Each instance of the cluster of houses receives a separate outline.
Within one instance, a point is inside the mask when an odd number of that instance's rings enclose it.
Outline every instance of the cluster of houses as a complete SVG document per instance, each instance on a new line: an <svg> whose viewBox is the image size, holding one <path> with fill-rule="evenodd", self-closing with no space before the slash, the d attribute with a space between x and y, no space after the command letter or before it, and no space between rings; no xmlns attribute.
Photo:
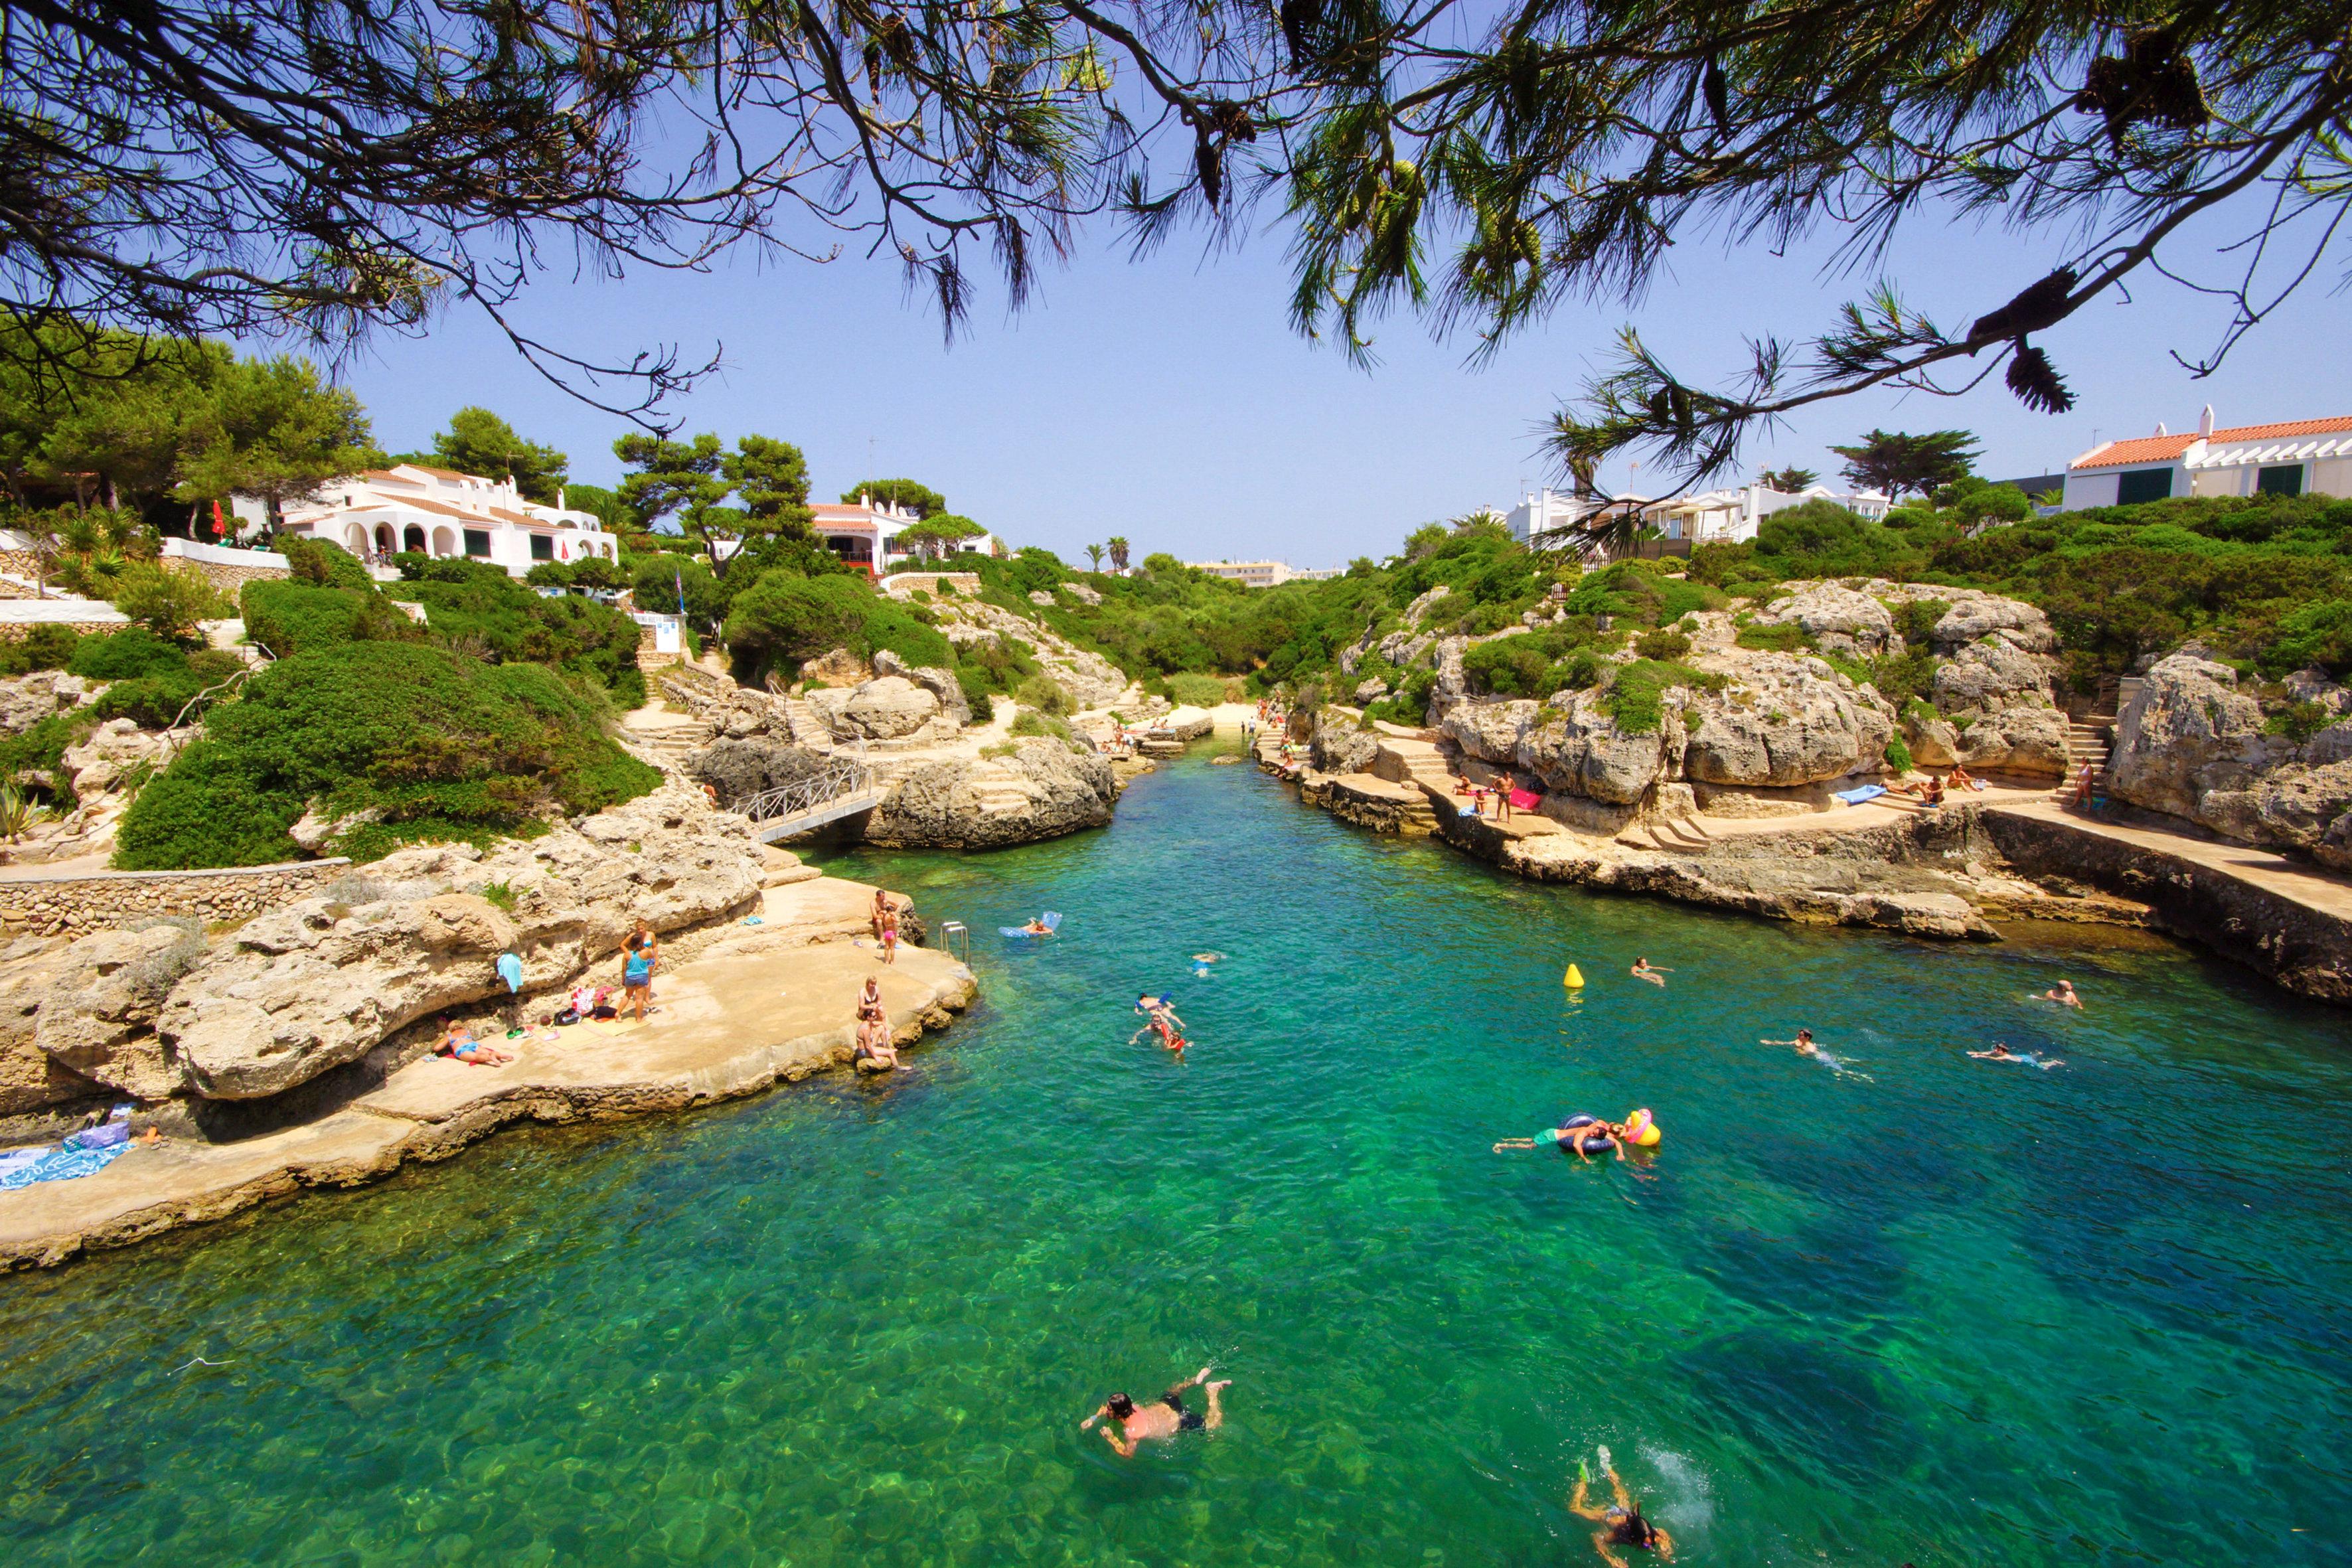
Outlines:
<svg viewBox="0 0 2352 1568"><path fill-rule="evenodd" d="M2193 433L2172 435L2161 424L2151 437L2104 442L2074 459L2064 472L2010 481L2033 497L2062 490L2062 502L2045 510L2072 510L2182 497L2320 494L2352 497L2352 416L2217 428L2209 405ZM1696 542L1738 542L1755 539L1760 522L1776 510L1824 499L1873 521L1886 516L1894 498L1871 489L1840 490L1822 484L1787 493L1759 483L1664 499L1564 495L1549 489L1528 495L1506 515L1512 536L1523 542L1563 543L1601 536L1606 523L1633 515L1640 553L1682 555Z"/></svg>
<svg viewBox="0 0 2352 1568"><path fill-rule="evenodd" d="M551 506L523 499L511 479L490 479L419 464L404 463L333 481L302 501L281 508L275 530L332 542L380 569L399 552L475 559L500 566L518 578L542 563L575 563L593 557L618 563L619 541L595 514L557 504ZM922 556L909 537L922 520L915 512L863 496L856 503L814 505L813 530L821 542L846 562L877 578ZM257 498L237 498L233 510L246 531L268 531L272 524L265 503ZM1002 554L1004 546L992 535L958 541L959 551Z"/></svg>

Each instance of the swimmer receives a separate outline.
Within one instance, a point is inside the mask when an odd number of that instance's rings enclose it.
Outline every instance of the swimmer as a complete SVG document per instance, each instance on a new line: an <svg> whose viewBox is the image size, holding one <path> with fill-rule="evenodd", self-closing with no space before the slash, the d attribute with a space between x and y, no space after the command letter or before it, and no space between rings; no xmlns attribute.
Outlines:
<svg viewBox="0 0 2352 1568"><path fill-rule="evenodd" d="M1042 920L1033 918L1021 928L1024 935L1051 937L1055 934L1054 929L1045 924Z"/></svg>
<svg viewBox="0 0 2352 1568"><path fill-rule="evenodd" d="M1081 1431L1090 1430L1098 1420L1104 1423L1105 1440L1123 1458L1131 1457L1141 1441L1171 1438L1181 1431L1219 1429L1223 1422L1221 1394L1232 1380L1209 1381L1212 1367L1204 1366L1192 1378L1171 1388L1160 1400L1139 1407L1125 1393L1115 1393L1079 1426ZM1205 1413L1188 1410L1182 1402L1185 1390L1197 1385L1203 1389L1208 1405Z"/></svg>
<svg viewBox="0 0 2352 1568"><path fill-rule="evenodd" d="M1545 1130L1530 1138L1509 1138L1494 1142L1493 1152L1530 1150L1549 1144L1557 1145L1572 1151L1586 1163L1591 1163L1591 1156L1581 1146L1587 1139L1599 1138L1607 1142L1621 1163L1626 1159L1622 1140L1626 1131L1624 1125L1595 1121L1571 1128L1563 1127Z"/></svg>
<svg viewBox="0 0 2352 1568"><path fill-rule="evenodd" d="M2011 1052L2005 1043L1997 1041L1991 1049L1987 1051L1971 1051L1967 1054L1973 1058L2018 1063L2047 1070L2065 1065L2063 1060L2042 1061L2034 1052Z"/></svg>
<svg viewBox="0 0 2352 1568"><path fill-rule="evenodd" d="M1130 1046L1148 1033L1157 1033L1165 1047L1172 1053L1181 1054L1190 1043L1181 1032L1185 1026L1166 997L1154 997L1147 994L1138 997L1137 1010L1146 1015L1148 1023L1130 1037Z"/></svg>
<svg viewBox="0 0 2352 1568"><path fill-rule="evenodd" d="M1629 972L1633 976L1651 982L1663 989L1665 984L1663 975L1673 972L1649 965L1645 957L1638 957Z"/></svg>
<svg viewBox="0 0 2352 1568"><path fill-rule="evenodd" d="M1672 1562L1673 1543L1666 1532L1650 1524L1635 1505L1604 1447L1600 1450L1602 1469L1614 1493L1614 1505L1598 1508L1588 1501L1589 1478L1580 1463L1579 1479L1569 1507L1579 1516L1604 1526L1593 1534L1593 1544L1600 1556L1615 1568L1630 1568L1624 1558L1611 1550L1612 1546L1625 1546L1654 1552L1661 1561Z"/></svg>
<svg viewBox="0 0 2352 1568"><path fill-rule="evenodd" d="M2082 1009L2084 1005L2070 980L2062 979L2055 988L2042 993L2037 999L2052 1001L2063 1006Z"/></svg>
<svg viewBox="0 0 2352 1568"><path fill-rule="evenodd" d="M1819 1057L1822 1054L1815 1043L1811 1029L1800 1027L1794 1040L1760 1040L1759 1043L1770 1047L1792 1047L1798 1054Z"/></svg>

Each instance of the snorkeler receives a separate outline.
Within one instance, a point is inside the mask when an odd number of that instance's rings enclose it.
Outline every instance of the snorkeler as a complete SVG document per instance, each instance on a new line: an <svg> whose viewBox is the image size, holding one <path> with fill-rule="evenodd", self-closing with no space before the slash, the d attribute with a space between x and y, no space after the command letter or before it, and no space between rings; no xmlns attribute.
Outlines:
<svg viewBox="0 0 2352 1568"><path fill-rule="evenodd" d="M1580 1462L1578 1482L1569 1505L1572 1513L1604 1525L1592 1535L1593 1545L1601 1558L1614 1568L1630 1568L1625 1560L1610 1549L1613 1546L1628 1546L1654 1552L1662 1561L1672 1562L1673 1543L1666 1532L1651 1524L1643 1515L1615 1470L1606 1446L1599 1450L1602 1469L1614 1493L1613 1506L1594 1507L1587 1500L1591 1479Z"/></svg>
<svg viewBox="0 0 2352 1568"><path fill-rule="evenodd" d="M1971 1051L1967 1054L1973 1058L2018 1063L2047 1070L2064 1065L2063 1059L2043 1061L2034 1052L2013 1052L2002 1042L1997 1041L1990 1051Z"/></svg>
<svg viewBox="0 0 2352 1568"><path fill-rule="evenodd" d="M1232 1380L1209 1381L1212 1367L1204 1366L1192 1378L1171 1388L1158 1401L1139 1407L1125 1393L1113 1393L1097 1411L1081 1423L1080 1431L1090 1430L1098 1420L1104 1422L1104 1437L1122 1458L1133 1456L1140 1441L1171 1438L1181 1431L1218 1429L1222 1424L1221 1393ZM1188 1387L1202 1386L1208 1402L1206 1413L1187 1410L1181 1398Z"/></svg>

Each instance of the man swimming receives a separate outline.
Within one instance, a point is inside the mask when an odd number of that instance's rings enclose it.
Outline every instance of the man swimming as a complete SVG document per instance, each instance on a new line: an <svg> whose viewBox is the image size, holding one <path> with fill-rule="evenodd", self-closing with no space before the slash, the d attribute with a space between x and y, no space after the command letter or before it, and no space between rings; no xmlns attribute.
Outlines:
<svg viewBox="0 0 2352 1568"><path fill-rule="evenodd" d="M1625 1560L1610 1549L1613 1546L1626 1546L1655 1552L1661 1561L1672 1562L1673 1543L1667 1533L1646 1521L1614 1468L1606 1447L1599 1449L1603 1471L1612 1489L1615 1501L1611 1507L1593 1507L1588 1500L1590 1479L1580 1462L1580 1477L1569 1506L1573 1513L1604 1526L1592 1536L1593 1545L1601 1558L1614 1568L1630 1568Z"/></svg>
<svg viewBox="0 0 2352 1568"><path fill-rule="evenodd" d="M2063 1006L2080 1009L2084 1006L2070 980L2061 979L2054 989L2044 991L2038 999L2049 1000Z"/></svg>
<svg viewBox="0 0 2352 1568"><path fill-rule="evenodd" d="M1759 1043L1771 1047L1793 1047L1799 1055L1818 1056L1822 1054L1809 1028L1800 1027L1794 1040L1760 1040Z"/></svg>
<svg viewBox="0 0 2352 1568"><path fill-rule="evenodd" d="M1147 994L1138 997L1137 1010L1146 1015L1148 1023L1130 1037L1130 1044L1137 1043L1145 1034L1157 1032L1164 1047L1172 1053L1181 1054L1190 1043L1182 1034L1183 1021L1173 1012L1172 1005L1166 996L1154 997Z"/></svg>
<svg viewBox="0 0 2352 1568"><path fill-rule="evenodd" d="M1971 1051L1967 1054L1973 1058L2018 1063L2047 1070L2064 1065L2063 1060L2042 1061L2034 1052L2011 1052L2005 1043L1997 1041L1991 1049L1987 1051Z"/></svg>
<svg viewBox="0 0 2352 1568"><path fill-rule="evenodd" d="M1596 1120L1581 1122L1574 1126L1548 1129L1529 1138L1507 1138L1493 1143L1493 1152L1529 1150L1550 1144L1569 1149L1588 1163L1591 1157L1582 1146L1587 1140L1599 1139L1608 1143L1621 1163L1626 1158L1623 1142L1626 1130L1623 1125Z"/></svg>
<svg viewBox="0 0 2352 1568"><path fill-rule="evenodd" d="M1080 1431L1090 1430L1097 1421L1105 1422L1104 1437L1122 1458L1133 1456L1140 1441L1171 1438L1181 1431L1218 1429L1222 1424L1221 1393L1232 1380L1209 1381L1212 1367L1204 1366L1192 1378L1171 1388L1157 1401L1139 1407L1126 1393L1113 1393L1097 1411L1081 1423ZM1182 1397L1186 1389L1198 1385L1205 1391L1207 1407L1205 1413L1187 1409Z"/></svg>

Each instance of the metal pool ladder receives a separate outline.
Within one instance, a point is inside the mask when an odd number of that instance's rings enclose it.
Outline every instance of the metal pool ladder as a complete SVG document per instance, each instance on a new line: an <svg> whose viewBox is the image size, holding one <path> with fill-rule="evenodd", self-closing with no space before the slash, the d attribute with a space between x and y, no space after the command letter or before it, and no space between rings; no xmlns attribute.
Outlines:
<svg viewBox="0 0 2352 1568"><path fill-rule="evenodd" d="M970 934L966 924L960 921L946 921L940 926L941 950L955 958L968 968L970 964Z"/></svg>

